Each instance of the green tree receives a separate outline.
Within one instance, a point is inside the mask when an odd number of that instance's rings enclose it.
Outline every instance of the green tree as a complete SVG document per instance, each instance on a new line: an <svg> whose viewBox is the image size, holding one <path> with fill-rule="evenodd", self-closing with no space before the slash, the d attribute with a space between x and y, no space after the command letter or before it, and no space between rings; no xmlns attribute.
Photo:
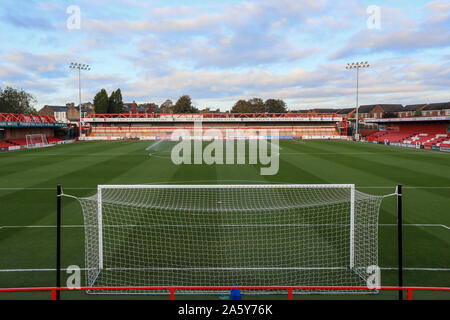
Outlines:
<svg viewBox="0 0 450 320"><path fill-rule="evenodd" d="M112 91L111 94L108 99L108 103L107 112L108 114L112 114L116 112L114 112L115 105L114 107L115 101L114 103L115 97L115 91Z"/></svg>
<svg viewBox="0 0 450 320"><path fill-rule="evenodd" d="M119 87L116 91L116 95L117 101L116 109L117 113L122 113L124 112L124 108L123 99L120 88Z"/></svg>
<svg viewBox="0 0 450 320"><path fill-rule="evenodd" d="M267 111L265 109L266 107L263 100L260 98L253 98L248 101L250 103L251 107L251 112L256 113L263 113Z"/></svg>
<svg viewBox="0 0 450 320"><path fill-rule="evenodd" d="M286 104L283 100L277 99L269 99L265 101L265 111L268 113L286 113L287 111Z"/></svg>
<svg viewBox="0 0 450 320"><path fill-rule="evenodd" d="M109 105L109 100L108 95L105 89L102 89L95 95L94 100L94 109L96 114L103 114L108 113Z"/></svg>
<svg viewBox="0 0 450 320"><path fill-rule="evenodd" d="M120 88L115 91L112 92L109 98L108 105L108 113L118 114L123 113L123 107L124 107Z"/></svg>
<svg viewBox="0 0 450 320"><path fill-rule="evenodd" d="M164 103L162 103L160 107L161 113L166 114L173 113L173 104L171 100L167 99Z"/></svg>
<svg viewBox="0 0 450 320"><path fill-rule="evenodd" d="M248 101L244 100L240 99L242 100L238 100L234 105L231 110L232 113L251 113L252 111L252 106Z"/></svg>
<svg viewBox="0 0 450 320"><path fill-rule="evenodd" d="M0 87L0 112L3 113L31 114L37 114L36 109L31 105L37 102L33 95L21 89L17 89L10 87L6 87L3 91Z"/></svg>
<svg viewBox="0 0 450 320"><path fill-rule="evenodd" d="M178 99L173 108L173 112L176 113L197 113L198 109L193 106L192 107L192 102L190 96L188 95L183 95Z"/></svg>

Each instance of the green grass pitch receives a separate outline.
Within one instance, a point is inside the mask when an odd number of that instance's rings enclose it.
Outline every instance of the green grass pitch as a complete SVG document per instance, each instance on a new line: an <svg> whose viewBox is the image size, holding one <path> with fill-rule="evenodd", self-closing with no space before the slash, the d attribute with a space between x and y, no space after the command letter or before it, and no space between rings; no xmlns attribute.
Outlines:
<svg viewBox="0 0 450 320"><path fill-rule="evenodd" d="M254 183L339 184L355 183L358 190L373 194L386 194L394 192L395 184L404 184L404 279L405 285L424 286L450 286L450 154L432 151L339 141L280 141L280 164L278 174L271 176L260 176L260 165L173 165L170 158L171 143L165 142L146 150L153 142L83 142L46 148L5 153L0 153L0 287L21 287L54 286L55 282L56 184L62 184L65 193L80 196L94 195L97 184L141 184L158 183L189 184L250 184ZM379 259L382 270L382 285L397 285L396 200L392 197L384 200L380 212L379 243ZM82 212L79 203L73 199L63 197L62 266L77 265L84 267L84 240ZM61 299L97 299L152 298L167 299L169 296L112 296L88 295L84 292L62 292ZM396 299L397 292L383 292L378 295L324 296L295 295L294 299L334 299L338 298L385 299ZM50 292L36 293L0 293L0 299L50 299ZM450 299L449 293L424 293L414 292L414 298L433 299ZM218 299L218 296L194 297L190 298ZM286 296L270 296L270 298L286 299ZM68 275L62 272L62 284ZM268 298L257 296L249 296L243 298Z"/></svg>

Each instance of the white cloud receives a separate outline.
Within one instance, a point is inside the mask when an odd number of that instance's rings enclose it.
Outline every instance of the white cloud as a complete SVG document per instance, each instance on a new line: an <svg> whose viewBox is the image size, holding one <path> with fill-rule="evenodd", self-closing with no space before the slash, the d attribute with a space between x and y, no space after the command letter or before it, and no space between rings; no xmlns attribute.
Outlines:
<svg viewBox="0 0 450 320"><path fill-rule="evenodd" d="M398 9L386 7L382 7L382 18L381 22L382 26L381 30L376 30L360 29L351 36L345 44L333 52L329 56L330 59L339 59L350 56L360 54L374 54L384 52L407 52L411 53L422 49L437 48L444 48L450 46L450 11L447 5L440 2L429 3L426 7L431 9L431 15L419 21L407 17L407 8Z"/></svg>

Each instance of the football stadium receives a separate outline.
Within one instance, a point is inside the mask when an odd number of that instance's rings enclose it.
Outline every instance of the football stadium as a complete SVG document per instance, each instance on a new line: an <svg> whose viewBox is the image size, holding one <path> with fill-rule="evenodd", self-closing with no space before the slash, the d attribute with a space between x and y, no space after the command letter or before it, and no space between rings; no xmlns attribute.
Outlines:
<svg viewBox="0 0 450 320"><path fill-rule="evenodd" d="M0 132L0 302L15 314L26 312L46 316L61 307L60 317L78 312L85 318L94 309L104 318L105 311L135 315L137 305L143 306L143 315L151 317L158 312L188 319L253 316L287 319L281 313L306 314L306 306L316 314L344 312L347 318L356 305L370 304L362 315L374 310L373 304L395 304L411 311L424 302L444 305L450 298L450 4L448 0L381 1L275 0L130 1L2 0L0 8ZM49 307L49 312L39 312L39 307ZM435 305L426 311L436 313ZM84 307L95 303L99 308Z"/></svg>
<svg viewBox="0 0 450 320"><path fill-rule="evenodd" d="M84 290L60 291L59 299L167 299L171 297L198 299L219 299L228 293L219 286L258 287L240 291L246 299L313 299L398 299L398 290L382 290L399 285L399 199L397 185L402 185L401 269L403 287L442 288L442 291L404 290L403 296L418 299L448 299L450 263L448 252L450 222L448 218L450 178L448 144L450 140L450 118L446 116L364 120L374 131L356 141L347 132L347 119L336 113L218 114L95 114L82 119L85 134L75 139L55 138L58 127L66 125L50 117L2 114L4 138L0 155L2 183L1 264L0 277L3 288L54 288L58 269L60 286L65 287L71 283L70 277L78 270ZM192 162L174 164L171 159L174 148L183 141L200 144L201 153L217 142L228 161L195 164L196 150L191 151ZM280 156L277 174L261 175L262 161L251 159L251 144L267 145L267 152ZM14 291L1 292L1 299L55 299L56 291ZM380 282L377 288L368 289L368 266L379 266ZM275 129L280 140L275 144ZM188 287L171 291L170 287Z"/></svg>

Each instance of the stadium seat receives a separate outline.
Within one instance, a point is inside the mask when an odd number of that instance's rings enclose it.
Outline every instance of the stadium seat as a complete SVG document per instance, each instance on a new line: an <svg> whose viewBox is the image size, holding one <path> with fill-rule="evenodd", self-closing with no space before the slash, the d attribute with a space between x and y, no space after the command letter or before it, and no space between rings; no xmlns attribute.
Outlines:
<svg viewBox="0 0 450 320"><path fill-rule="evenodd" d="M402 125L399 125L396 131L378 131L366 137L366 140L371 141L397 143L430 146L436 145L446 140L449 135L445 130L445 129L442 125L428 124L406 124Z"/></svg>
<svg viewBox="0 0 450 320"><path fill-rule="evenodd" d="M14 145L5 141L0 141L0 148L6 148L11 146L15 146Z"/></svg>
<svg viewBox="0 0 450 320"><path fill-rule="evenodd" d="M14 145L18 146L27 145L26 139L24 138L22 139L7 139L6 141L11 144Z"/></svg>

